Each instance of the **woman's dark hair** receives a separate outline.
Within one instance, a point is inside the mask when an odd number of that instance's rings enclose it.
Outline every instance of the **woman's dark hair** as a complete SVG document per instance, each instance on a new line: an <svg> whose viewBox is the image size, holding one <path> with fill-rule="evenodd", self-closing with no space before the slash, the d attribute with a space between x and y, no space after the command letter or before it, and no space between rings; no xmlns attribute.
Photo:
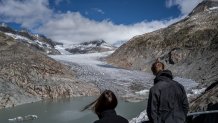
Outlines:
<svg viewBox="0 0 218 123"><path fill-rule="evenodd" d="M83 111L90 108L90 106L92 110L93 110L99 117L101 113L106 110L115 109L117 105L118 102L116 97L114 93L110 90L105 90L95 101L84 107L85 108L81 111Z"/></svg>

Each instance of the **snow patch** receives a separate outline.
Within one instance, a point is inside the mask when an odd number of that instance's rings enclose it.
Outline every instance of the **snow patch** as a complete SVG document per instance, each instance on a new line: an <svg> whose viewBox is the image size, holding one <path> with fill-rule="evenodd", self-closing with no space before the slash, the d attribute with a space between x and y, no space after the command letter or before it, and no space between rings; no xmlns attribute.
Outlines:
<svg viewBox="0 0 218 123"><path fill-rule="evenodd" d="M62 45L56 45L55 48L56 49L63 55L69 55L72 54L64 49L66 48Z"/></svg>
<svg viewBox="0 0 218 123"><path fill-rule="evenodd" d="M189 97L187 98L195 98L200 95L204 92L205 92L206 88L202 88L200 89L192 89L190 93L186 95Z"/></svg>
<svg viewBox="0 0 218 123"><path fill-rule="evenodd" d="M146 89L144 90L143 90L136 92L135 93L142 96L143 95L148 95L149 91L150 90Z"/></svg>
<svg viewBox="0 0 218 123"><path fill-rule="evenodd" d="M218 9L218 5L217 7L212 7L208 9L210 10L214 10Z"/></svg>
<svg viewBox="0 0 218 123"><path fill-rule="evenodd" d="M42 48L47 48L51 49L51 46L49 44L42 42L38 40L30 40L30 39L20 35L9 33L4 33L7 35L15 39L16 40L23 41L21 42L26 42L30 44L34 44L37 45Z"/></svg>
<svg viewBox="0 0 218 123"><path fill-rule="evenodd" d="M29 39L25 37L20 35L16 35L11 33L4 33L7 35L17 40L18 39L25 40L23 41L28 41Z"/></svg>
<svg viewBox="0 0 218 123"><path fill-rule="evenodd" d="M144 121L148 121L147 113L145 109L143 112L141 112L139 116L130 120L129 123L142 123Z"/></svg>
<svg viewBox="0 0 218 123"><path fill-rule="evenodd" d="M8 119L9 122L21 122L31 120L38 119L38 116L36 115L29 115L22 117L23 116L19 116L15 118Z"/></svg>

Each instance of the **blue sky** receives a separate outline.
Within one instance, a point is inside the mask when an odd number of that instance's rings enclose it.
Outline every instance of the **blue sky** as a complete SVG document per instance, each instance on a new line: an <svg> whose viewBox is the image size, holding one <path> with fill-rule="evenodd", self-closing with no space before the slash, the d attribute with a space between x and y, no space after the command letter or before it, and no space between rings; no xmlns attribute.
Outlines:
<svg viewBox="0 0 218 123"><path fill-rule="evenodd" d="M167 26L173 23L182 19L202 0L0 0L0 22L6 23L16 29L25 28L35 33L40 33L45 35L51 38L56 41L62 42L66 44L69 44L81 42L89 40L102 39L108 42L113 43L119 41L128 40L134 36L142 34L156 30Z"/></svg>
<svg viewBox="0 0 218 123"><path fill-rule="evenodd" d="M81 13L84 16L97 21L101 21L107 19L111 20L113 23L118 24L132 24L146 20L147 21L157 20L161 20L170 18L174 18L180 16L180 11L177 6L170 7L166 7L166 1L162 0L75 0L63 1L58 4L56 4L54 0L50 0L49 2L51 6L56 12L60 11L64 13L68 11L77 11Z"/></svg>

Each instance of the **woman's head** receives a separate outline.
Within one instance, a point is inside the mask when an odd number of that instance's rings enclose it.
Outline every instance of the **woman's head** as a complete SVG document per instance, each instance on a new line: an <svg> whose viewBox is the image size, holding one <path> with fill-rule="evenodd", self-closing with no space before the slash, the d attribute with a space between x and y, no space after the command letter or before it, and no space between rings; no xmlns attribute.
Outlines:
<svg viewBox="0 0 218 123"><path fill-rule="evenodd" d="M93 111L99 116L102 112L106 110L115 109L118 103L117 99L115 95L112 91L108 90L105 90L94 102L86 106L83 110L85 110L89 108L90 107L92 107Z"/></svg>
<svg viewBox="0 0 218 123"><path fill-rule="evenodd" d="M109 90L105 90L100 96L97 100L93 108L95 113L98 114L106 110L113 109L115 109L117 105L118 101L117 103L117 99L114 93L113 92Z"/></svg>

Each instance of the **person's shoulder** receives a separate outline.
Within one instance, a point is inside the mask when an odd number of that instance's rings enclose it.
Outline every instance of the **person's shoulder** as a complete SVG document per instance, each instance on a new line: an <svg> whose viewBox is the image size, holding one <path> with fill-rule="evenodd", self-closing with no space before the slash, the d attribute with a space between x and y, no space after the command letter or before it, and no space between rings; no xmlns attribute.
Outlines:
<svg viewBox="0 0 218 123"><path fill-rule="evenodd" d="M99 120L97 120L92 123L99 123Z"/></svg>
<svg viewBox="0 0 218 123"><path fill-rule="evenodd" d="M149 92L152 93L157 92L155 91L159 90L159 88L160 88L158 83L154 85L150 88Z"/></svg>
<svg viewBox="0 0 218 123"><path fill-rule="evenodd" d="M184 88L184 86L177 81L173 80L172 80L175 84L181 88Z"/></svg>
<svg viewBox="0 0 218 123"><path fill-rule="evenodd" d="M163 88L169 84L165 81L163 80L160 81L152 86L150 89L150 91L154 91L159 90Z"/></svg>
<svg viewBox="0 0 218 123"><path fill-rule="evenodd" d="M121 123L128 123L128 120L123 117L119 115L116 116L120 119Z"/></svg>
<svg viewBox="0 0 218 123"><path fill-rule="evenodd" d="M128 123L128 120L121 116L117 115L114 117L106 117L96 121L93 123L106 123L110 122L117 123Z"/></svg>

